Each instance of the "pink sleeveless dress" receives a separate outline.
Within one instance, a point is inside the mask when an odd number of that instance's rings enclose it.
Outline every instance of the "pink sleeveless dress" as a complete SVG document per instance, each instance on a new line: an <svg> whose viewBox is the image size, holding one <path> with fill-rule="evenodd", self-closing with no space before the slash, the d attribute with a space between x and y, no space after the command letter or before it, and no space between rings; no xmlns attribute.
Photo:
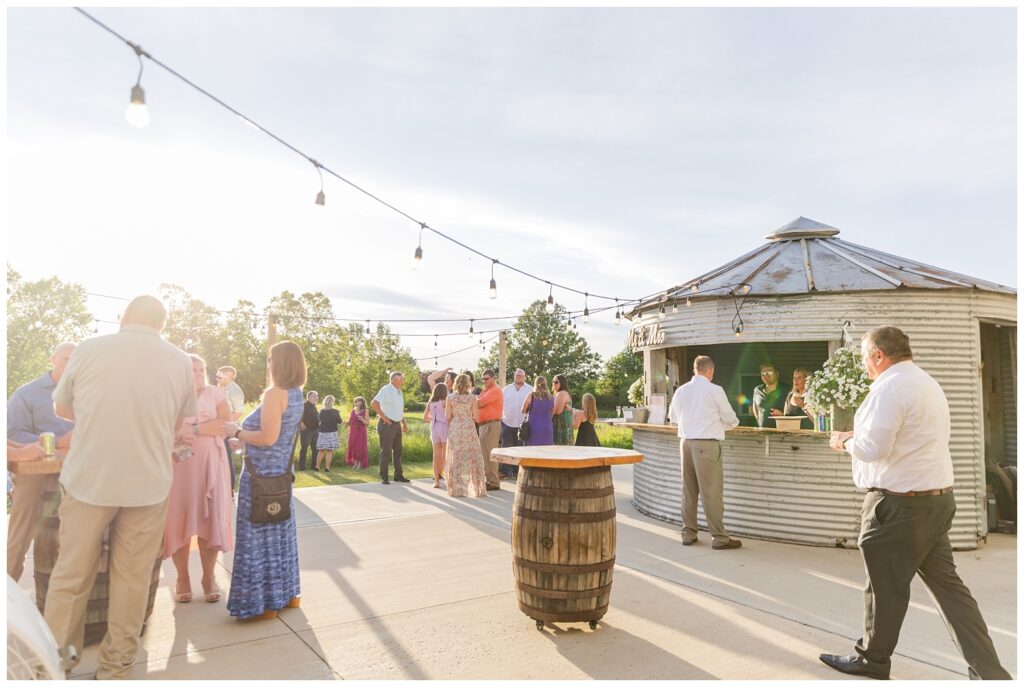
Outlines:
<svg viewBox="0 0 1024 687"><path fill-rule="evenodd" d="M227 452L223 436L197 436L192 447L193 455L187 460L173 463L173 481L169 496L162 557L167 558L180 548L188 545L193 535L204 539L211 548L225 552L233 550L233 505ZM217 406L222 401L226 402L225 391L215 386L207 386L197 399L199 414L186 419L185 424L201 423L217 418Z"/></svg>

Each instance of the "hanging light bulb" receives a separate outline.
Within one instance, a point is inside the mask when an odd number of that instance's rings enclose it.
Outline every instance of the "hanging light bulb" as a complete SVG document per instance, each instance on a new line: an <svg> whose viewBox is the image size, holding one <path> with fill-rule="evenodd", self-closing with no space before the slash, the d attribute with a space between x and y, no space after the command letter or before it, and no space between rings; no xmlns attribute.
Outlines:
<svg viewBox="0 0 1024 687"><path fill-rule="evenodd" d="M367 340L371 338L370 319L366 320L366 324L364 332L364 336Z"/></svg>
<svg viewBox="0 0 1024 687"><path fill-rule="evenodd" d="M134 51L139 61L139 71L136 84L131 89L130 103L125 113L126 121L131 125L137 128L144 128L149 122L148 110L145 101L144 89L140 85L143 68L143 55L149 55L139 46L130 42L128 44Z"/></svg>
<svg viewBox="0 0 1024 687"><path fill-rule="evenodd" d="M672 309L672 314L678 314L679 311L678 306L678 302L674 300L673 302Z"/></svg>
<svg viewBox="0 0 1024 687"><path fill-rule="evenodd" d="M691 290L694 294L698 293L699 289L699 281L698 283L694 283L691 288Z"/></svg>
<svg viewBox="0 0 1024 687"><path fill-rule="evenodd" d="M435 335L435 339L434 344L435 350L438 346L438 335Z"/></svg>
<svg viewBox="0 0 1024 687"><path fill-rule="evenodd" d="M321 165L318 161L312 158L308 158L309 160L317 170L319 176L321 187L320 191L317 194L315 200L315 204L319 206L325 206L325 195L323 185L323 179Z"/></svg>
<svg viewBox="0 0 1024 687"><path fill-rule="evenodd" d="M589 294L585 292L585 306L583 314L583 323L585 324L589 323L589 313L588 300Z"/></svg>
<svg viewBox="0 0 1024 687"><path fill-rule="evenodd" d="M351 367L352 362L351 361L351 357L352 356L348 355L346 361L346 366Z"/></svg>
<svg viewBox="0 0 1024 687"><path fill-rule="evenodd" d="M435 359L435 368L438 367L438 360L436 356Z"/></svg>
<svg viewBox="0 0 1024 687"><path fill-rule="evenodd" d="M620 311L616 308L615 317L615 325L618 326L621 324L621 315Z"/></svg>
<svg viewBox="0 0 1024 687"><path fill-rule="evenodd" d="M691 307L692 306L691 301L689 296L687 296L686 301L686 305L687 307Z"/></svg>
<svg viewBox="0 0 1024 687"><path fill-rule="evenodd" d="M571 317L567 317L566 323L567 329L571 330L573 327L573 325Z"/></svg>
<svg viewBox="0 0 1024 687"><path fill-rule="evenodd" d="M414 270L417 270L420 266L423 254L422 245L422 238L423 230L427 228L426 223L421 223L421 226L419 234L419 242L414 254L413 264L412 266Z"/></svg>
<svg viewBox="0 0 1024 687"><path fill-rule="evenodd" d="M549 294L545 308L546 312L550 314L554 313L555 309L555 305L553 297L553 288L549 281Z"/></svg>
<svg viewBox="0 0 1024 687"><path fill-rule="evenodd" d="M499 262L493 259L491 267L491 277L489 287L489 297L492 299L496 299L497 295L496 281L494 275L494 266Z"/></svg>
<svg viewBox="0 0 1024 687"><path fill-rule="evenodd" d="M468 334L469 338L472 339L474 335L474 329L473 322L474 322L471 318Z"/></svg>
<svg viewBox="0 0 1024 687"><path fill-rule="evenodd" d="M664 319L665 315L666 315L664 302L662 302L659 309L658 314L659 319Z"/></svg>

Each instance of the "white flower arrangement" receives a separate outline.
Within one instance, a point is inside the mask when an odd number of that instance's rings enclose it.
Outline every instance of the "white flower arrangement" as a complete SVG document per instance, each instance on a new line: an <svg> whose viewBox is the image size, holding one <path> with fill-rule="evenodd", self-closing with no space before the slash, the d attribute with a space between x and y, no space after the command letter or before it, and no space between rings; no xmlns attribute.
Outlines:
<svg viewBox="0 0 1024 687"><path fill-rule="evenodd" d="M644 378L640 377L631 384L627 393L628 400L635 406L644 406Z"/></svg>
<svg viewBox="0 0 1024 687"><path fill-rule="evenodd" d="M806 405L814 413L829 412L833 406L855 410L863 401L869 392L871 381L862 365L859 349L844 347L837 350L824 364L820 370L814 373L808 378L805 395Z"/></svg>

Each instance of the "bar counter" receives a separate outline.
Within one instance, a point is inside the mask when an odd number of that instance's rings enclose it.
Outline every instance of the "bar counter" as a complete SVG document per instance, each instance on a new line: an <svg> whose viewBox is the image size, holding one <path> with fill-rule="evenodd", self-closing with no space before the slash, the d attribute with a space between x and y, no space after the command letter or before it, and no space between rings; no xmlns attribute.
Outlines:
<svg viewBox="0 0 1024 687"><path fill-rule="evenodd" d="M860 526L860 509L864 494L853 486L849 455L829 448L829 433L810 430L783 430L772 428L739 427L728 432L722 446L724 482L724 525L733 536L821 546L855 548ZM676 426L625 423L633 432L633 448L644 456L644 462L634 465L633 506L643 514L680 525L682 496L679 442ZM706 530L706 520L700 504L697 518L701 529Z"/></svg>

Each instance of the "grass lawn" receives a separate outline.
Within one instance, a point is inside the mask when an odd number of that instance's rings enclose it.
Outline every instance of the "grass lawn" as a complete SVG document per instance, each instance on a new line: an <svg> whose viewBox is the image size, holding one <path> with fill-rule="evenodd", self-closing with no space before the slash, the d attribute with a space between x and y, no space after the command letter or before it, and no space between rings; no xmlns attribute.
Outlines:
<svg viewBox="0 0 1024 687"><path fill-rule="evenodd" d="M344 425L339 436L340 444L343 448L335 452L332 461L332 470L328 473L312 471L307 456L307 471L296 471L295 488L343 484L379 482L379 438L375 430L376 422L371 419L369 435L369 467L362 469L350 468L345 462L345 449L348 439L348 424ZM432 448L429 438L429 426L418 416L406 414L409 431L403 438L403 474L409 479L432 478ZM632 449L632 429L616 427L600 422L595 425L598 436L604 447ZM236 474L240 474L241 459L235 459ZM293 456L297 469L298 448L297 444ZM389 472L393 478L393 465Z"/></svg>

